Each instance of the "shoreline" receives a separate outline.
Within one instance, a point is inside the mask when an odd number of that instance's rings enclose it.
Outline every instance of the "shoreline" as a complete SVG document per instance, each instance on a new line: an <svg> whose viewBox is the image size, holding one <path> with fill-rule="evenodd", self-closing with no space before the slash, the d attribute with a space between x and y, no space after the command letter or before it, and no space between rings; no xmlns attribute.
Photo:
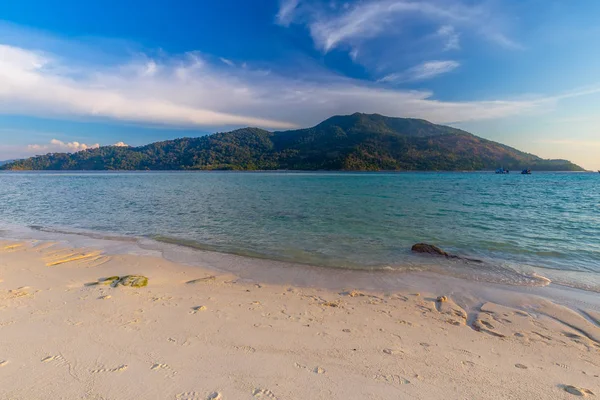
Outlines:
<svg viewBox="0 0 600 400"><path fill-rule="evenodd" d="M404 286L396 282L388 289L368 289L368 282L356 277L327 281L322 269L312 275L295 273L295 282L285 282L268 266L262 280L214 270L208 261L203 268L166 260L157 253L123 254L116 245L109 252L88 245L94 240L86 239L77 246L48 241L0 241L0 371L0 398L49 398L264 399L396 398L569 399L574 395L565 390L569 385L600 394L600 308L593 304L594 295L581 299L572 310L535 293L547 289L568 298L572 290L548 287L513 291L504 286L403 273ZM104 277L140 274L149 278L148 286L139 288L86 285ZM244 271L243 258L232 256L230 262Z"/></svg>
<svg viewBox="0 0 600 400"><path fill-rule="evenodd" d="M58 228L35 226L5 225L5 230L0 230L0 240L45 241L58 241L67 246L78 247L95 247L109 254L149 255L163 258L168 261L195 267L207 267L218 272L234 274L249 281L269 281L275 284L294 284L340 290L340 276L345 277L349 285L368 290L391 290L408 283L416 285L415 290L422 290L431 287L436 288L436 282L447 280L471 290L486 287L494 287L508 291L521 292L535 292L543 297L545 292L561 291L567 293L561 297L572 299L580 297L595 299L600 290L597 286L584 287L574 286L546 276L552 276L553 269L539 268L542 274L538 274L538 270L521 271L507 270L511 274L521 275L525 282L505 282L500 279L488 280L468 275L465 271L458 275L452 268L453 264L459 268L468 267L475 269L494 267L494 264L466 263L461 260L457 263L446 259L427 256L418 256L420 265L411 264L405 266L383 267L345 267L298 262L240 253L225 252L202 246L189 245L175 241L157 239L150 237L130 236L114 233L71 228ZM600 299L594 304L600 307ZM552 292L545 297L552 298Z"/></svg>
<svg viewBox="0 0 600 400"><path fill-rule="evenodd" d="M332 290L343 290L347 285L362 290L382 291L397 290L422 290L453 291L457 288L467 292L477 293L480 301L489 301L489 290L519 295L532 294L552 300L560 300L562 304L574 309L581 308L581 304L600 310L600 298L597 290L571 286L547 278L532 271L525 278L538 280L538 284L479 280L464 274L458 275L444 271L445 264L435 264L441 260L433 257L423 256L422 261L427 268L411 265L403 269L383 268L379 269L363 268L346 268L293 262L199 248L179 243L172 243L147 237L127 236L111 233L72 229L68 230L32 226L27 227L12 225L8 230L0 231L0 240L32 242L58 242L65 247L90 247L95 248L109 255L138 255L156 257L178 264L210 270L225 274L232 274L249 283L262 282L283 285L291 285ZM472 264L477 268L481 264Z"/></svg>

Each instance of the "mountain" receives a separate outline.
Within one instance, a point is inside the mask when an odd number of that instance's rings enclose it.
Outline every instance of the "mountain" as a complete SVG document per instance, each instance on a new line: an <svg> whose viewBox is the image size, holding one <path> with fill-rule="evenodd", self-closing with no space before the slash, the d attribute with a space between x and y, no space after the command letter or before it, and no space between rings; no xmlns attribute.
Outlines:
<svg viewBox="0 0 600 400"><path fill-rule="evenodd" d="M109 146L86 150L72 154L54 153L17 161L4 165L0 169L21 170L271 170L278 169L303 170L493 170L501 166L508 169L517 170L525 169L563 171L582 171L582 168L566 160L546 160L501 144L481 138L462 130L417 119L393 118L380 115L356 113L348 116L335 116L311 128L279 132L271 132L256 128L247 128L196 138L184 138L154 143L140 147L121 147Z"/></svg>
<svg viewBox="0 0 600 400"><path fill-rule="evenodd" d="M3 160L5 161L0 161L0 166L2 166L6 164L14 162L16 160Z"/></svg>

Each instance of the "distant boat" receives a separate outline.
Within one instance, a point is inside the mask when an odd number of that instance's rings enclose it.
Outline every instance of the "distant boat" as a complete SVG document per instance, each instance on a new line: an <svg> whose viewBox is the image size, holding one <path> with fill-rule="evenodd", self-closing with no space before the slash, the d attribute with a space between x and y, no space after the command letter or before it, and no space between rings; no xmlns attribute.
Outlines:
<svg viewBox="0 0 600 400"><path fill-rule="evenodd" d="M521 174L527 175L525 174L531 174L531 170L529 169L523 169L525 170L522 170Z"/></svg>
<svg viewBox="0 0 600 400"><path fill-rule="evenodd" d="M507 170L502 167L498 169L494 172L497 174L509 174L509 170Z"/></svg>

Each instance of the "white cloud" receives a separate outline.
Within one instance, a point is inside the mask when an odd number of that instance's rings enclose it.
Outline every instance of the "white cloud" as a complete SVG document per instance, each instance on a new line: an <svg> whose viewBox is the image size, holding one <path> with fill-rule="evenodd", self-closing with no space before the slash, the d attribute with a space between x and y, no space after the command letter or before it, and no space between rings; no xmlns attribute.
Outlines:
<svg viewBox="0 0 600 400"><path fill-rule="evenodd" d="M300 126L311 126L333 115L348 114L358 111L393 116L422 118L438 123L445 123L491 119L524 114L549 108L563 99L598 92L599 88L590 88L553 96L518 100L498 100L451 102L436 100L434 94L428 91L413 91L385 88L373 83L341 77L329 72L310 72L306 78L296 72L293 77L286 77L276 70L269 72L236 66L224 68L221 62L212 63L209 58L196 53L189 53L182 56L153 59L139 57L122 65L79 65L76 59L0 44L0 112L32 116L71 118L108 118L116 120L187 127L202 126L208 129L237 126L259 126L271 129L284 129ZM458 67L456 61L431 61L405 71L403 79L420 80L430 78Z"/></svg>
<svg viewBox="0 0 600 400"><path fill-rule="evenodd" d="M453 71L461 65L457 61L447 60L445 61L428 61L420 64L405 71L387 75L379 80L379 82L390 83L397 83L421 81L433 78L440 75Z"/></svg>
<svg viewBox="0 0 600 400"><path fill-rule="evenodd" d="M444 51L456 50L460 50L460 35L456 32L454 27L450 25L445 25L440 27L437 33L445 42Z"/></svg>
<svg viewBox="0 0 600 400"><path fill-rule="evenodd" d="M64 142L56 139L52 139L49 144L34 144L26 146L29 152L35 152L39 154L40 152L47 153L62 152L66 152L70 153L82 151L88 149L92 149L100 147L98 143L89 145L75 141L71 142Z"/></svg>
<svg viewBox="0 0 600 400"><path fill-rule="evenodd" d="M461 0L367 0L353 3L342 10L337 9L332 12L314 2L311 7L289 8L292 1L283 1L278 15L285 15L288 23L283 25L289 25L289 16L295 10L297 15L302 10L302 16L295 18L308 26L316 47L326 53L337 47L349 46L353 48L370 40L385 37L394 36L408 40L415 39L408 34L415 25L422 31L423 24L443 25L437 34L446 36L445 50L459 48L459 36L455 29L460 27L480 37L486 38L500 46L511 49L523 48L520 44L509 38L503 30L505 24L501 13L492 7L492 2L475 3ZM421 24L413 24L420 20Z"/></svg>
<svg viewBox="0 0 600 400"><path fill-rule="evenodd" d="M288 26L293 20L295 12L301 0L280 0L280 6L279 11L276 17L277 24L284 26Z"/></svg>
<svg viewBox="0 0 600 400"><path fill-rule="evenodd" d="M130 146L122 141L118 142L112 145L112 146L117 147L130 147Z"/></svg>
<svg viewBox="0 0 600 400"><path fill-rule="evenodd" d="M251 125L276 128L291 128L292 124L275 120L245 116L214 109L214 95L220 96L219 91L224 89L227 96L247 97L251 96L244 84L235 81L227 82L227 77L207 70L197 54L189 54L185 59L176 61L169 65L160 65L154 61L112 68L93 67L88 69L79 69L74 65L65 66L56 59L38 52L0 44L0 111L44 115L82 115L143 122L183 125ZM61 72L67 69L73 73L65 75Z"/></svg>

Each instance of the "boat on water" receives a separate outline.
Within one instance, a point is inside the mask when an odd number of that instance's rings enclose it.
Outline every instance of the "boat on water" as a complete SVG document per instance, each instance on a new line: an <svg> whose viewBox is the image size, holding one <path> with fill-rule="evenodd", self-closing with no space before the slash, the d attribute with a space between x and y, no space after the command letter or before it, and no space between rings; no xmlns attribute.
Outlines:
<svg viewBox="0 0 600 400"><path fill-rule="evenodd" d="M497 174L509 174L509 170L505 169L502 167L498 169L494 172Z"/></svg>
<svg viewBox="0 0 600 400"><path fill-rule="evenodd" d="M526 169L522 170L521 174L522 174L526 175L531 174L531 170L529 169Z"/></svg>

